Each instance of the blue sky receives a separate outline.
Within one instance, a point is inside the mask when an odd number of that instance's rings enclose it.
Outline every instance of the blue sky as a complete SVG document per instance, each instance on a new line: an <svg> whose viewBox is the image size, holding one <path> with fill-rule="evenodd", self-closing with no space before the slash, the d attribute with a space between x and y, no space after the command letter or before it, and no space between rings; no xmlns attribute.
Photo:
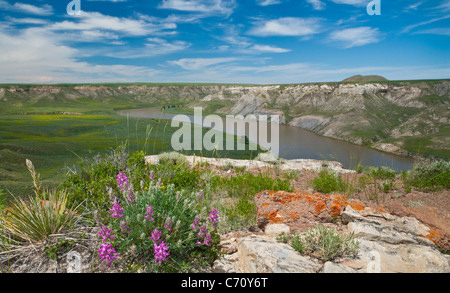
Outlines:
<svg viewBox="0 0 450 293"><path fill-rule="evenodd" d="M81 15L68 15L66 8L71 0L25 1L0 0L0 83L179 82L250 83L262 84L339 81L354 74L378 74L392 80L450 78L450 0L381 0L381 15L368 15L366 7L371 0L121 0L81 0Z"/></svg>

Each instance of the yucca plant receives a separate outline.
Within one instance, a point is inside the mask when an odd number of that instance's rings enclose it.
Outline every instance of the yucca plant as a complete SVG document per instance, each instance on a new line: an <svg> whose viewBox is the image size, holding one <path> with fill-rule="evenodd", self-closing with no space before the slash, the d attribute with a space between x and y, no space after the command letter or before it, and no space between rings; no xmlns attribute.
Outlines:
<svg viewBox="0 0 450 293"><path fill-rule="evenodd" d="M36 196L32 196L25 200L21 198L14 198L14 201L6 208L0 212L0 221L1 225L0 236L3 242L10 240L11 244L17 245L24 242L33 243L43 242L48 239L50 235L61 233L63 230L72 228L81 220L82 216L77 213L77 208L72 208L68 203L68 195L65 191L51 190L46 190L42 188L38 180L39 176L35 173L34 168L31 162L27 160L27 165L32 175L35 187Z"/></svg>

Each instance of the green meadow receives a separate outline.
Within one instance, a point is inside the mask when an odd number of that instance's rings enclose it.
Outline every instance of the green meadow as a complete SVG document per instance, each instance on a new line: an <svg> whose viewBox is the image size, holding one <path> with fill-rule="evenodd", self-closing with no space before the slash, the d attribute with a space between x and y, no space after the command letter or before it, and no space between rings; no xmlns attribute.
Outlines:
<svg viewBox="0 0 450 293"><path fill-rule="evenodd" d="M123 103L97 103L90 100L78 99L72 103L65 101L61 103L40 100L37 104L27 103L17 107L17 104L1 105L0 116L0 188L15 196L20 196L32 193L32 182L25 164L26 159L31 160L41 175L42 182L47 186L58 186L62 181L66 173L78 165L81 159L93 157L119 147L125 144L129 152L142 151L147 155L158 154L162 152L172 150L171 143L172 134L179 128L172 128L169 121L165 120L128 118L117 115L113 109L158 106L158 104L140 104L127 102ZM194 154L206 156L244 158L248 159L257 155L258 151L230 151L214 152L204 150L202 151L186 151L185 154ZM71 113L65 115L60 112Z"/></svg>

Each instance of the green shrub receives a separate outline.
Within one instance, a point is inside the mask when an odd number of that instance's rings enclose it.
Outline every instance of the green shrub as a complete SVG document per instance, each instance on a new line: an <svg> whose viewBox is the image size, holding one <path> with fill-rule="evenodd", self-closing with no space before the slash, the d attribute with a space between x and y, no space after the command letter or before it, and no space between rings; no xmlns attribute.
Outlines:
<svg viewBox="0 0 450 293"><path fill-rule="evenodd" d="M327 168L323 168L319 173L317 177L312 181L312 185L314 189L319 192L325 193L340 192L345 192L350 186L344 181L340 175L333 171Z"/></svg>
<svg viewBox="0 0 450 293"><path fill-rule="evenodd" d="M384 166L380 167L366 167L363 172L374 177L378 179L386 180L390 179L394 179L396 176L396 172L392 169L388 167Z"/></svg>
<svg viewBox="0 0 450 293"><path fill-rule="evenodd" d="M380 189L386 193L388 193L390 189L391 190L394 186L394 182L390 179L386 179L388 180L384 180L381 185Z"/></svg>
<svg viewBox="0 0 450 293"><path fill-rule="evenodd" d="M281 238L281 240L287 240L294 249L303 255L307 255L316 257L325 262L327 261L331 261L339 257L355 257L359 246L359 242L355 240L353 234L342 235L337 232L322 225L310 229L301 234L295 234L287 238Z"/></svg>
<svg viewBox="0 0 450 293"><path fill-rule="evenodd" d="M264 190L272 190L277 191L282 190L291 192L292 188L289 182L282 180L278 178L274 179L262 174L255 175L251 174L243 174L227 178L216 176L212 177L210 187L213 194L219 198L231 198L231 203L227 200L227 205L222 208L224 213L227 217L226 226L222 228L229 229L248 227L255 224L257 211L256 204L254 197L256 194Z"/></svg>
<svg viewBox="0 0 450 293"><path fill-rule="evenodd" d="M444 188L450 188L450 162L441 160L428 163L422 163L415 166L413 168L408 175L408 182L413 186L425 190L436 190Z"/></svg>
<svg viewBox="0 0 450 293"><path fill-rule="evenodd" d="M162 165L169 163L169 162L175 165L186 165L189 163L188 162L184 155L181 154L176 152L168 152L158 155L159 163L160 164L164 164Z"/></svg>

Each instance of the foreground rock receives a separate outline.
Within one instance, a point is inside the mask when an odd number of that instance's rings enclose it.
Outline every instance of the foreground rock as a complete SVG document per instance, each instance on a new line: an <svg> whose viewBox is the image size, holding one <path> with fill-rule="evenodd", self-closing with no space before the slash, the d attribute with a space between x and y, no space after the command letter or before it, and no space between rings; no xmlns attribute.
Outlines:
<svg viewBox="0 0 450 293"><path fill-rule="evenodd" d="M290 227L278 221L276 225L271 221L265 226L266 236L255 235L233 240L229 245L233 245L237 248L234 253L226 255L223 259L216 261L213 272L258 273L278 272L287 273L429 273L450 273L449 259L437 249L432 235L436 232L414 218L396 216L369 208L365 208L357 211L348 204L340 215L336 219L341 225L329 223L325 224L340 230L344 233L353 233L359 244L356 258L345 258L337 259L333 262L322 263L314 258L302 256L288 245L277 242L275 234L289 231ZM296 227L292 222L287 221L291 226Z"/></svg>

